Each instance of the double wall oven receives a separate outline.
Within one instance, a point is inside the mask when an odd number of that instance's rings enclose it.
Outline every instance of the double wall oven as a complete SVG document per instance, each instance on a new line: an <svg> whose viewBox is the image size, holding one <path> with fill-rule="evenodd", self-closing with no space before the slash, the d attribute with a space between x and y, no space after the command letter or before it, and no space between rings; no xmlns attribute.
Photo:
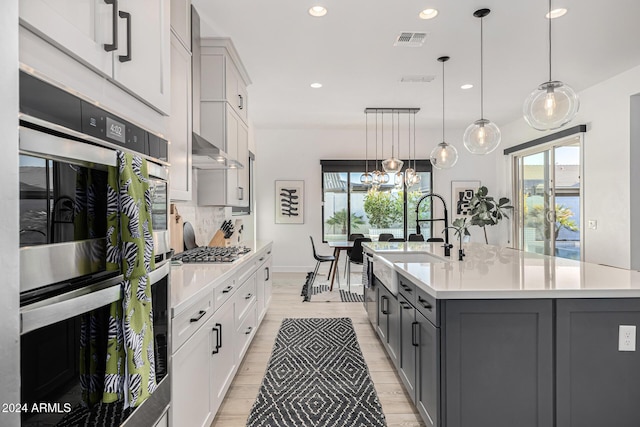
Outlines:
<svg viewBox="0 0 640 427"><path fill-rule="evenodd" d="M169 367L170 347L170 254L168 230L167 141L64 90L21 71L20 82L20 250L21 383L22 426L75 425L73 420L82 417L92 420L85 425L152 425L163 416L170 402ZM154 340L157 388L145 402L134 410L123 404L113 405L106 412L85 401L83 374L91 362L100 369L104 361L90 361L83 354L83 328L89 320L96 322L107 317L110 305L122 298L122 274L106 270L107 170L117 164L116 150L134 152L147 159L152 203L152 221L156 267L151 273ZM100 419L100 411L107 413L108 420ZM95 355L107 354L99 348Z"/></svg>

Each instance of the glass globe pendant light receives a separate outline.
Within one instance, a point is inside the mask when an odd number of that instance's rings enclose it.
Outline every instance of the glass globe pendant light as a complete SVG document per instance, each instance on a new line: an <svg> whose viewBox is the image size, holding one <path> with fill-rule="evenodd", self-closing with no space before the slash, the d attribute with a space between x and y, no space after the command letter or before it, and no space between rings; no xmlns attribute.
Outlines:
<svg viewBox="0 0 640 427"><path fill-rule="evenodd" d="M408 187L413 185L414 178L416 174L415 169L411 167L411 117L412 116L408 115L408 133L409 139L408 137L409 159L408 168L405 169L405 183ZM415 125L415 112L414 114L414 127ZM414 138L415 136L415 129L414 131ZM415 157L415 150L414 155Z"/></svg>
<svg viewBox="0 0 640 427"><path fill-rule="evenodd" d="M382 164L384 171L390 174L394 174L399 173L403 166L403 162L395 157L394 147L394 143L393 139L395 130L394 129L393 111L391 116L392 122L392 156L382 162ZM399 118L399 112L398 115Z"/></svg>
<svg viewBox="0 0 640 427"><path fill-rule="evenodd" d="M370 185L373 183L373 179L372 175L368 172L368 128L369 130L368 121L368 114L369 113L365 112L366 121L365 144L365 173L360 176L360 182L365 185Z"/></svg>
<svg viewBox="0 0 640 427"><path fill-rule="evenodd" d="M442 77L442 88L443 98L442 107L443 105L442 138L444 140L433 149L430 155L430 160L433 166L438 169L448 169L454 166L458 159L458 154L455 147L445 142L445 101L444 88L445 84L444 79L444 63L451 58L447 56L438 57L438 61L442 63L443 72Z"/></svg>
<svg viewBox="0 0 640 427"><path fill-rule="evenodd" d="M551 54L552 50L551 35L551 0L549 0L548 5L549 12L548 16L549 48L549 81L541 84L533 91L525 101L523 107L523 112L524 118L529 125L535 129L542 131L556 129L561 127L573 120L579 109L579 97L571 87L560 81L556 81L552 80L551 65Z"/></svg>
<svg viewBox="0 0 640 427"><path fill-rule="evenodd" d="M484 117L483 110L483 41L483 18L490 14L490 9L483 8L475 11L473 15L480 19L481 26L480 49L481 65L480 70L481 80L480 84L481 102L481 118L477 120L467 127L463 137L463 142L468 151L477 155L482 155L490 153L496 149L500 143L501 139L501 133L497 125Z"/></svg>

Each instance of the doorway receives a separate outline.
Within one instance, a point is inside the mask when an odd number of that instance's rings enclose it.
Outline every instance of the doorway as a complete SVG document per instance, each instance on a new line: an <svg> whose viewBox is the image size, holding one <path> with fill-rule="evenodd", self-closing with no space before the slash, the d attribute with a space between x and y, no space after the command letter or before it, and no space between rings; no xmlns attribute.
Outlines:
<svg viewBox="0 0 640 427"><path fill-rule="evenodd" d="M514 175L514 192L516 203L515 235L518 248L525 251L577 260L583 260L582 241L582 217L583 211L582 178L582 133L565 139L558 140L513 154Z"/></svg>

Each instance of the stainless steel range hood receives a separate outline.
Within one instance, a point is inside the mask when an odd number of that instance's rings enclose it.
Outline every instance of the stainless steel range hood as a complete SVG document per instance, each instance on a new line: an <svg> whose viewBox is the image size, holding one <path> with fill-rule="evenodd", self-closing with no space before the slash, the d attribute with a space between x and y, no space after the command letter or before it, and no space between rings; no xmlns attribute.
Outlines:
<svg viewBox="0 0 640 427"><path fill-rule="evenodd" d="M191 8L192 16L192 108L193 115L192 150L192 167L196 169L217 169L244 168L243 164L232 158L223 150L201 135L200 120L200 100L201 72L200 68L201 64L200 55L200 18L193 4Z"/></svg>

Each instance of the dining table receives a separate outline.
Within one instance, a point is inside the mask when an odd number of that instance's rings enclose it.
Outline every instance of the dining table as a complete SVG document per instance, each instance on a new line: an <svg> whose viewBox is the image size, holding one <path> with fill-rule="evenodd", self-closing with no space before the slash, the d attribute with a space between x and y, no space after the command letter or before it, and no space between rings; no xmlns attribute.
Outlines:
<svg viewBox="0 0 640 427"><path fill-rule="evenodd" d="M334 249L333 254L335 258L330 267L329 274L327 278L331 278L330 291L332 291L335 278L336 278L338 267L338 262L340 257L340 253L344 250L348 250L354 247L354 241L331 241L327 243L330 247ZM338 277L338 286L339 284L339 275Z"/></svg>

